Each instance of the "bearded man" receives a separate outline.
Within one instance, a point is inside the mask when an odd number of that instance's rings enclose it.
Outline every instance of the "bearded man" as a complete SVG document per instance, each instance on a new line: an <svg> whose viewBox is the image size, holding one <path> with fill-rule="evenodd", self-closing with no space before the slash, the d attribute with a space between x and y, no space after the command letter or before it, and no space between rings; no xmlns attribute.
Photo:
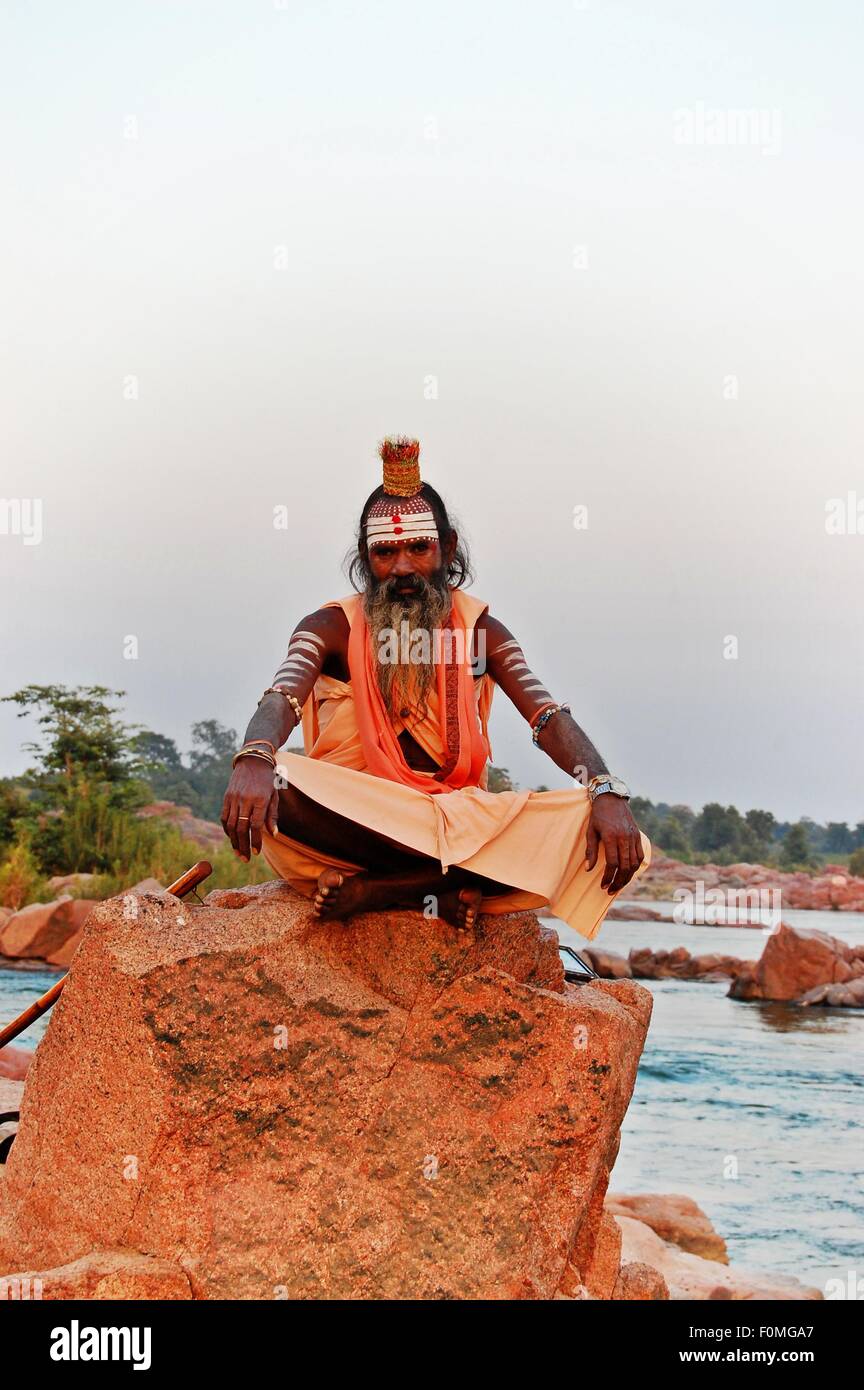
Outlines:
<svg viewBox="0 0 864 1390"><path fill-rule="evenodd" d="M349 576L357 592L306 615L293 631L287 654L250 723L224 799L221 822L236 852L244 861L261 851L277 875L313 900L313 912L328 919L396 907L417 907L462 929L472 928L480 911L491 914L546 905L587 939L596 935L611 901L650 858L650 846L629 812L627 786L610 775L593 743L529 668L517 638L464 586L470 575L468 557L439 494L419 476L419 441L399 437L382 443L383 481L363 505ZM575 780L571 790L488 792L490 704L496 684L509 697L531 728L534 744ZM301 722L306 757L279 753L294 727Z"/></svg>

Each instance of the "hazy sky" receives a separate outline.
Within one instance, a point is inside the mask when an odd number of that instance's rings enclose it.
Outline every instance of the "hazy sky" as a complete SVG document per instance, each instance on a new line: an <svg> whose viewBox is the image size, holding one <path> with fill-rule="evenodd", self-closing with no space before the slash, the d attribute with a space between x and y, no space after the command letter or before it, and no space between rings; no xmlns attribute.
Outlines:
<svg viewBox="0 0 864 1390"><path fill-rule="evenodd" d="M187 744L190 723L209 716L243 730L301 615L349 589L340 567L362 500L380 479L375 444L387 432L419 435L425 476L450 500L473 545L477 592L522 640L530 662L635 790L656 800L765 806L784 818L864 819L861 718L864 501L860 378L862 355L861 9L854 1L659 0L641 7L609 3L305 3L17 3L5 0L0 21L0 113L4 125L2 498L41 500L41 541L30 545L8 506L0 517L2 691L32 682L99 683L128 690L127 716ZM567 785L499 691L492 727L494 759L525 785ZM0 705L0 771L20 771L29 727ZM854 493L862 534L828 534L826 504ZM574 507L587 507L587 529L574 528ZM288 507L288 529L273 527L277 507Z"/></svg>

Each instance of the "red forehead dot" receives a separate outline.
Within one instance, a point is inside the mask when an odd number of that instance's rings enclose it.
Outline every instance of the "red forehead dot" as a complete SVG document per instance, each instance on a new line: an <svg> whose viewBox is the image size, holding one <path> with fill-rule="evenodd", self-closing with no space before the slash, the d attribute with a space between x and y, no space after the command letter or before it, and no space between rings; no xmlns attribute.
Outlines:
<svg viewBox="0 0 864 1390"><path fill-rule="evenodd" d="M395 534L402 534L403 528L398 525L393 528Z"/></svg>
<svg viewBox="0 0 864 1390"><path fill-rule="evenodd" d="M395 524L401 521L401 515L397 512L392 514L391 519Z"/></svg>

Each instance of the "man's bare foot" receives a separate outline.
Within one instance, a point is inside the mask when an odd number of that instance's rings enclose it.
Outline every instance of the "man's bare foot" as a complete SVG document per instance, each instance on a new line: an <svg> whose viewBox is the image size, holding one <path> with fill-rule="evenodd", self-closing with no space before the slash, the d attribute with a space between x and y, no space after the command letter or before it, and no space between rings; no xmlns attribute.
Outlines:
<svg viewBox="0 0 864 1390"><path fill-rule="evenodd" d="M459 890L440 895L438 905L440 918L461 930L470 930L474 927L482 901L482 890L478 887L465 886Z"/></svg>
<svg viewBox="0 0 864 1390"><path fill-rule="evenodd" d="M365 874L348 875L331 868L323 870L319 876L315 895L313 901L313 910L316 916L327 919L335 919L347 917L353 913L365 910L369 906L372 886Z"/></svg>

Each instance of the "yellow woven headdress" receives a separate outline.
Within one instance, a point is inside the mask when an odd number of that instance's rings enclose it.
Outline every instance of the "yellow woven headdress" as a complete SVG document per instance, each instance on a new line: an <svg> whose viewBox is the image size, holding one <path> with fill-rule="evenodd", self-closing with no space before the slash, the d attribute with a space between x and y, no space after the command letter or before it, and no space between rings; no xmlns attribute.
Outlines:
<svg viewBox="0 0 864 1390"><path fill-rule="evenodd" d="M421 493L422 484L419 465L420 444L418 440L400 436L385 439L378 448L383 464L383 486L386 496L375 502L368 512L366 530L367 545L378 544L397 544L416 539L438 540L438 533L434 516L427 500Z"/></svg>

